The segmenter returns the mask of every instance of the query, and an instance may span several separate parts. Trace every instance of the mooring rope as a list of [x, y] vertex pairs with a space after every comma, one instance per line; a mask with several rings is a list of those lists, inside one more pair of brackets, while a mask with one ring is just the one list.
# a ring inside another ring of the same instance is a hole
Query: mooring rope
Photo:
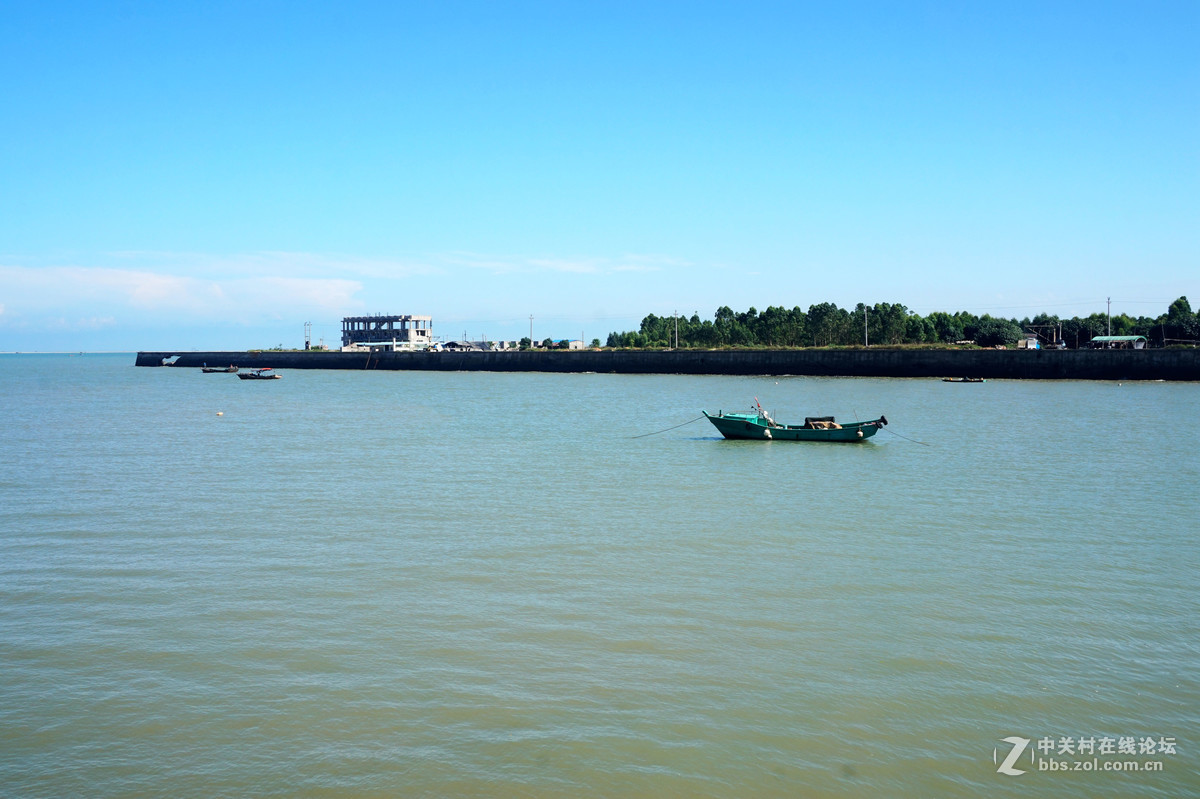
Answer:
[[906, 440], [916, 443], [923, 446], [932, 446], [925, 442], [918, 441], [898, 433], [885, 427], [883, 429]]
[[666, 429], [631, 437], [634, 439], [651, 436], [670, 431], [705, 418], [704, 415]]

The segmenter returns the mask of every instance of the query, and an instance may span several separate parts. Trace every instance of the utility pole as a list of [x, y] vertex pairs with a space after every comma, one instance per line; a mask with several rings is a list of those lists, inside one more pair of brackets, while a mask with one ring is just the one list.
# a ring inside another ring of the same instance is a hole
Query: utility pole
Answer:
[[1111, 296], [1107, 300], [1107, 335], [1111, 336]]
[[868, 327], [867, 323], [868, 319], [868, 309], [866, 304], [864, 302], [864, 347], [869, 347], [868, 332]]
[[530, 325], [530, 331], [529, 335], [530, 343], [530, 348], [532, 349], [534, 345], [533, 340], [533, 315], [529, 315]]
[[675, 339], [674, 348], [677, 349], [679, 345], [678, 340], [678, 314], [677, 310], [673, 312], [674, 325], [675, 333]]

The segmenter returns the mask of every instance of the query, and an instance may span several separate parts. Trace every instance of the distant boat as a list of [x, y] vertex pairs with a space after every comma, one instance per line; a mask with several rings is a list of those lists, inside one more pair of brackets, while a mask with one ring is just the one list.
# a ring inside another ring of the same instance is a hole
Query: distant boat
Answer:
[[274, 373], [270, 367], [254, 369], [249, 372], [238, 372], [237, 376], [241, 379], [248, 380], [281, 379], [282, 375]]
[[715, 416], [703, 410], [704, 415], [726, 439], [776, 440], [789, 441], [859, 442], [871, 437], [888, 422], [882, 414], [877, 420], [838, 424], [833, 416], [819, 417], [806, 417], [803, 425], [790, 425], [778, 423], [767, 414], [756, 399], [753, 413], [719, 413]]
[[236, 373], [239, 371], [239, 367], [232, 365], [225, 367], [207, 367], [206, 365], [202, 367], [202, 373]]
[[944, 382], [957, 383], [979, 383], [986, 382], [985, 378], [970, 377], [952, 378], [948, 377], [941, 380]]

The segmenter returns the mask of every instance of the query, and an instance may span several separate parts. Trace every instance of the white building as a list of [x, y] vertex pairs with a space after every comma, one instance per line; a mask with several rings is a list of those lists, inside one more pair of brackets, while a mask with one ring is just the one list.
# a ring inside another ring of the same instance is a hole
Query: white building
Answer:
[[376, 315], [359, 317], [345, 317], [342, 321], [342, 351], [384, 351], [423, 350], [428, 348], [432, 342], [432, 316], [398, 315], [392, 316]]

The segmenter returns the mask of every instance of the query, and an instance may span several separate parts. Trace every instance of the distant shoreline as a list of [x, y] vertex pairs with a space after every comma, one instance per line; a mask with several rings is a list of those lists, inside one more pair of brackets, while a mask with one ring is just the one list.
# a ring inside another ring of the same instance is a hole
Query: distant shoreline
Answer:
[[847, 376], [852, 377], [975, 377], [997, 379], [1119, 380], [1200, 381], [1200, 349], [1115, 350], [929, 350], [873, 348], [838, 350], [812, 349], [788, 350], [685, 350], [635, 351], [613, 350], [493, 352], [408, 352], [358, 353], [298, 351], [211, 351], [207, 352], [139, 351], [135, 365], [147, 367], [190, 367], [234, 365], [245, 368], [408, 371], [465, 371], [646, 374]]

